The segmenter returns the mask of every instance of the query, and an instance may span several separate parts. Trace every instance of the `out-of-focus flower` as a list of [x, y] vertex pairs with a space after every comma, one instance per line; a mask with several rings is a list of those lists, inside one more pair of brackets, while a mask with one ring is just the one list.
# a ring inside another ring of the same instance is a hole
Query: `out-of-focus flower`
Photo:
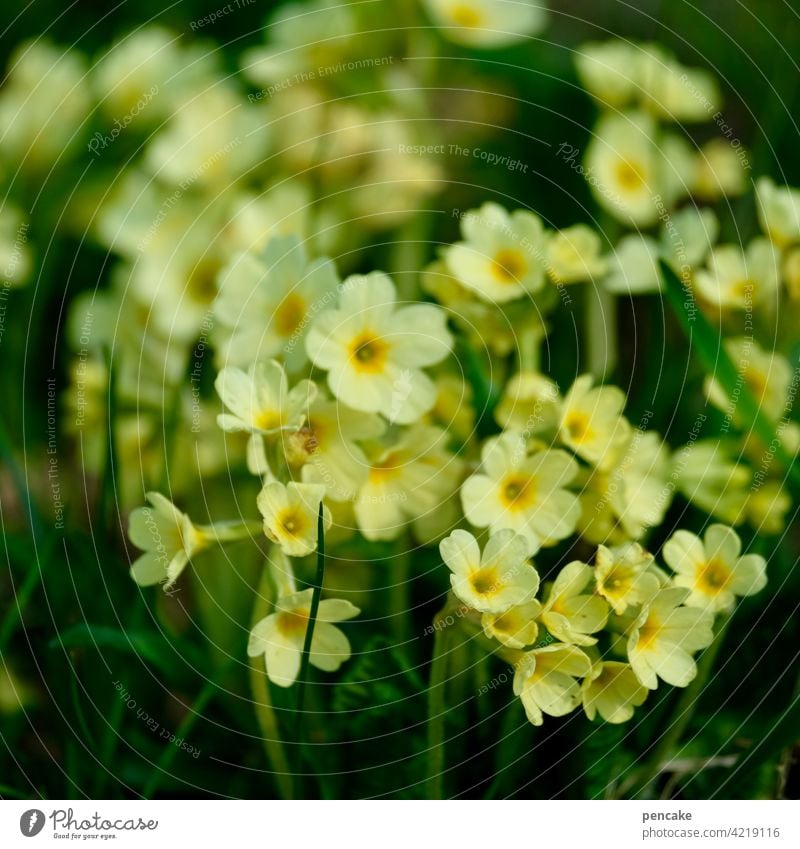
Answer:
[[83, 59], [75, 51], [63, 50], [44, 40], [22, 43], [13, 53], [9, 61], [8, 77], [0, 94], [0, 152], [6, 159], [18, 163], [24, 169], [42, 170], [66, 154], [84, 134], [83, 126], [91, 108], [91, 100], [86, 79], [86, 69]]
[[602, 42], [592, 42], [581, 45], [575, 56], [575, 62], [580, 81], [586, 90], [603, 105], [615, 108], [620, 108], [630, 103], [637, 91], [636, 69], [637, 47], [631, 43], [617, 39]]
[[[250, 658], [264, 654], [267, 674], [271, 682], [282, 687], [290, 687], [296, 680], [300, 669], [305, 638], [309, 622], [313, 590], [308, 589], [279, 598], [275, 606], [275, 612], [256, 623], [250, 634], [247, 651]], [[340, 599], [322, 599], [319, 604], [309, 655], [309, 663], [322, 671], [335, 672], [351, 655], [350, 643], [343, 631], [333, 624], [353, 618], [361, 611], [348, 601]]]
[[246, 253], [237, 255], [222, 271], [219, 280], [219, 291], [213, 310], [221, 325], [216, 334], [221, 341], [220, 360], [226, 364], [243, 366], [256, 361], [281, 356], [288, 371], [294, 374], [307, 363], [304, 341], [312, 318], [335, 304], [339, 280], [333, 263], [326, 259], [310, 260], [296, 236], [273, 238], [261, 259]]
[[445, 359], [453, 341], [446, 327], [446, 317], [441, 308], [428, 304], [415, 304], [397, 308], [395, 287], [388, 276], [378, 271], [365, 276], [353, 275], [342, 284], [337, 307], [319, 314], [311, 325], [305, 340], [307, 352], [314, 365], [328, 372], [328, 386], [337, 398], [356, 410], [381, 413], [391, 421], [401, 424], [414, 422], [431, 409], [436, 399], [436, 386], [421, 369]]
[[596, 592], [610, 604], [617, 615], [623, 615], [628, 608], [641, 605], [652, 597], [659, 589], [658, 577], [651, 570], [655, 559], [636, 543], [632, 542], [609, 548], [603, 545], [598, 546], [595, 564]]
[[524, 371], [516, 374], [506, 384], [502, 396], [495, 409], [495, 419], [501, 427], [517, 431], [524, 435], [534, 435], [555, 427], [559, 418], [559, 408], [560, 398], [557, 384], [547, 376], [534, 371]]
[[745, 165], [746, 161], [744, 152], [725, 139], [717, 138], [706, 143], [698, 152], [695, 159], [695, 173], [692, 185], [692, 194], [703, 200], [715, 200], [721, 197], [736, 197], [744, 193], [747, 188]]
[[488, 202], [479, 209], [468, 212], [461, 218], [461, 230], [463, 241], [446, 248], [443, 254], [448, 270], [459, 282], [485, 299], [497, 303], [504, 303], [538, 291], [546, 285], [545, 265], [547, 246], [547, 237], [540, 218], [527, 210], [519, 210], [509, 213], [496, 203]]
[[526, 536], [535, 550], [542, 544], [552, 544], [574, 532], [580, 509], [578, 498], [566, 489], [577, 475], [577, 462], [565, 452], [558, 450], [539, 451], [528, 455], [524, 438], [519, 433], [507, 432], [498, 437], [487, 440], [481, 455], [483, 473], [473, 475], [464, 482], [460, 493], [465, 516], [475, 527], [489, 527], [492, 535], [506, 528]]
[[602, 256], [602, 242], [598, 234], [586, 225], [579, 224], [556, 232], [548, 241], [546, 265], [548, 274], [554, 282], [565, 284], [592, 280], [604, 274], [607, 267], [606, 261]]
[[640, 614], [630, 629], [627, 647], [630, 664], [640, 682], [650, 690], [657, 689], [658, 677], [674, 687], [686, 687], [696, 676], [697, 668], [692, 656], [695, 652], [708, 646], [713, 640], [713, 615], [710, 611], [682, 605], [689, 594], [683, 587], [661, 589], [642, 609]]
[[778, 534], [784, 532], [787, 526], [787, 515], [792, 506], [792, 499], [786, 488], [777, 481], [765, 481], [762, 485], [750, 492], [745, 505], [745, 512], [750, 523], [755, 529], [758, 534]]
[[[318, 516], [321, 502], [325, 494], [325, 487], [321, 485], [290, 482], [286, 485], [275, 480], [265, 484], [258, 496], [257, 501], [258, 508], [263, 517], [265, 534], [271, 541], [280, 545], [285, 554], [294, 557], [302, 557], [316, 550], [318, 543]], [[323, 508], [323, 523], [326, 528], [331, 526], [331, 516], [327, 508]]]
[[756, 204], [759, 220], [764, 233], [779, 247], [783, 248], [800, 239], [800, 190], [787, 187], [779, 187], [769, 177], [761, 177], [756, 182]]
[[735, 461], [726, 445], [717, 440], [712, 439], [693, 442], [678, 450], [673, 457], [674, 476], [683, 495], [700, 509], [727, 523], [737, 523], [743, 520], [743, 509], [748, 497], [748, 488], [752, 475], [746, 466]]
[[548, 597], [542, 608], [541, 621], [550, 633], [558, 640], [565, 643], [586, 646], [595, 644], [598, 640], [590, 635], [601, 630], [607, 622], [609, 607], [603, 599], [591, 593], [584, 593], [592, 580], [592, 571], [591, 567], [579, 561], [573, 561], [565, 566], [559, 573], [549, 591]]
[[690, 594], [685, 603], [693, 607], [706, 608], [714, 612], [732, 610], [736, 597], [749, 596], [760, 592], [766, 584], [766, 561], [760, 555], [752, 554], [741, 556], [741, 541], [737, 533], [730, 527], [718, 524], [710, 526], [706, 531], [703, 540], [688, 531], [679, 530], [665, 543], [663, 553], [667, 563], [676, 573], [674, 580], [676, 585], [690, 590]]
[[757, 238], [752, 241], [744, 252], [736, 245], [722, 245], [714, 249], [709, 257], [707, 270], [698, 270], [693, 278], [698, 294], [707, 301], [722, 308], [750, 310], [761, 304], [774, 306], [777, 300], [779, 281], [779, 254], [766, 238]]
[[721, 100], [718, 86], [713, 76], [705, 70], [684, 67], [669, 53], [657, 44], [644, 44], [641, 49], [636, 63], [643, 107], [661, 119], [669, 121], [690, 122], [708, 121], [718, 112]]
[[517, 664], [514, 679], [514, 692], [522, 701], [527, 717], [532, 724], [538, 726], [543, 724], [543, 714], [554, 716], [563, 716], [575, 709], [581, 703], [581, 689], [576, 679], [589, 675], [591, 670], [591, 660], [579, 647], [563, 645], [559, 643], [525, 652]]
[[24, 213], [5, 199], [0, 209], [0, 280], [15, 287], [20, 286], [27, 282], [32, 270], [32, 259], [28, 239], [29, 223]]
[[511, 0], [423, 0], [428, 12], [447, 38], [457, 43], [476, 48], [496, 48], [515, 43], [542, 30], [547, 20], [546, 8], [538, 2], [515, 2]]
[[622, 415], [625, 404], [625, 395], [619, 387], [609, 386], [593, 387], [593, 378], [589, 375], [582, 375], [577, 378], [564, 398], [562, 405], [559, 431], [562, 441], [583, 459], [601, 468], [613, 466], [618, 459], [621, 448], [625, 446], [631, 437], [631, 426]]
[[[727, 338], [723, 344], [737, 371], [740, 378], [747, 386], [764, 414], [772, 420], [778, 420], [784, 413], [792, 377], [792, 369], [787, 359], [779, 353], [765, 351], [750, 337]], [[727, 415], [745, 425], [738, 410], [738, 397], [742, 387], [735, 387], [730, 395], [715, 378], [709, 376], [706, 380], [706, 390], [709, 400]]]
[[587, 717], [593, 721], [598, 713], [603, 720], [615, 724], [627, 722], [633, 715], [634, 709], [644, 703], [649, 692], [638, 680], [629, 664], [615, 661], [600, 661], [593, 665], [591, 672], [583, 681], [581, 689], [583, 707]]
[[370, 461], [368, 475], [357, 496], [355, 510], [358, 527], [368, 540], [388, 540], [397, 538], [409, 521], [426, 517], [430, 520], [438, 511], [447, 509], [448, 500], [460, 481], [462, 464], [458, 458], [447, 451], [447, 434], [439, 428], [417, 423], [400, 434], [396, 441], [385, 448], [376, 450], [375, 455]]
[[451, 583], [454, 593], [461, 601], [480, 612], [496, 614], [502, 613], [513, 607], [533, 601], [539, 586], [539, 576], [529, 559], [533, 551], [528, 539], [509, 530], [500, 531], [489, 539], [482, 554], [476, 538], [466, 530], [457, 529], [442, 541], [439, 546], [442, 557], [451, 572]]

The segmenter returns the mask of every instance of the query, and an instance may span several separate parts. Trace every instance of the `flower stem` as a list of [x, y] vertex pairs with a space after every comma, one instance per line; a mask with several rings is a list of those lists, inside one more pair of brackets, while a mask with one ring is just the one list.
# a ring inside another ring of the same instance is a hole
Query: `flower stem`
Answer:
[[653, 783], [665, 765], [670, 760], [693, 716], [700, 696], [705, 688], [721, 646], [724, 641], [732, 615], [726, 613], [719, 626], [715, 639], [701, 657], [696, 676], [689, 686], [684, 689], [674, 711], [675, 719], [657, 745], [639, 774], [634, 778], [632, 787], [625, 788], [633, 791], [634, 796], [641, 794], [643, 798], [649, 798]]
[[[324, 579], [325, 561], [323, 505], [320, 501], [318, 517], [318, 539], [316, 579], [313, 585], [312, 599], [302, 653], [298, 680], [295, 713], [295, 729], [294, 740], [298, 748], [298, 763], [302, 766], [303, 757], [304, 735], [302, 731], [302, 717], [304, 709], [306, 686], [309, 675], [310, 661], [310, 653]], [[298, 770], [298, 776], [302, 774], [302, 770]]]
[[444, 737], [444, 720], [446, 709], [445, 692], [448, 670], [448, 655], [449, 635], [444, 619], [445, 609], [434, 618], [435, 637], [428, 693], [427, 753], [427, 769], [426, 794], [429, 799], [444, 799], [445, 742]]

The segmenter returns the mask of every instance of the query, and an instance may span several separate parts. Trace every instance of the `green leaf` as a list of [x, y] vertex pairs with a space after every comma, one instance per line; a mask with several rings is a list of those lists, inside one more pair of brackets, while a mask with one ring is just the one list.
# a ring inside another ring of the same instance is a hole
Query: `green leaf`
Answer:
[[727, 353], [720, 336], [711, 325], [695, 303], [693, 294], [687, 285], [683, 283], [669, 263], [662, 259], [658, 261], [665, 286], [666, 299], [672, 308], [689, 342], [690, 350], [694, 350], [709, 374], [714, 376], [729, 396], [738, 393], [738, 406], [743, 419], [751, 422], [751, 429], [765, 446], [775, 447], [775, 456], [784, 467], [796, 486], [800, 486], [800, 470], [781, 442], [775, 439], [775, 425], [764, 413], [746, 382], [742, 380], [733, 362]]

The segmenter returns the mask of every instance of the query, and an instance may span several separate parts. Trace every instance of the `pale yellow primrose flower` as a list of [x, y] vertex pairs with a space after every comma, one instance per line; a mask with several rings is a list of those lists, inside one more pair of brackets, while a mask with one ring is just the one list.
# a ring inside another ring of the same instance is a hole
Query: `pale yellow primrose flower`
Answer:
[[554, 282], [566, 284], [592, 280], [604, 274], [608, 264], [602, 256], [602, 242], [600, 236], [587, 225], [578, 224], [554, 233], [548, 241], [546, 259], [547, 272]]
[[564, 643], [585, 646], [596, 644], [597, 639], [588, 635], [601, 630], [606, 624], [608, 617], [608, 606], [602, 598], [584, 591], [592, 580], [593, 571], [591, 567], [579, 561], [573, 561], [562, 569], [551, 586], [547, 600], [542, 607], [541, 622], [556, 639]]
[[635, 45], [620, 39], [612, 39], [604, 42], [592, 42], [581, 45], [575, 55], [575, 64], [581, 84], [601, 104], [617, 108], [627, 105], [634, 98], [638, 85], [636, 78], [636, 61], [639, 50]]
[[[320, 504], [325, 494], [324, 485], [289, 482], [287, 486], [278, 481], [272, 481], [265, 484], [257, 498], [258, 508], [264, 519], [264, 532], [271, 541], [279, 544], [287, 556], [302, 557], [316, 550], [318, 542], [318, 519]], [[325, 530], [331, 526], [331, 516], [328, 508], [323, 508], [323, 523]]]
[[401, 433], [397, 441], [379, 453], [370, 461], [368, 475], [358, 494], [355, 505], [355, 514], [360, 531], [367, 540], [387, 540], [396, 539], [408, 522], [425, 517], [431, 519], [433, 514], [446, 507], [461, 478], [463, 462], [446, 450], [448, 435], [442, 429], [421, 423], [417, 423]]
[[509, 213], [496, 203], [487, 202], [480, 209], [467, 212], [461, 219], [461, 230], [463, 241], [444, 249], [443, 256], [448, 270], [461, 284], [489, 302], [504, 303], [542, 290], [546, 283], [545, 262], [547, 246], [547, 236], [541, 220], [538, 216], [525, 210], [519, 210]]
[[481, 456], [483, 473], [473, 475], [465, 481], [461, 489], [461, 498], [465, 516], [475, 527], [489, 527], [492, 535], [502, 529], [509, 528], [528, 537], [536, 550], [543, 544], [551, 544], [570, 535], [574, 531], [580, 512], [578, 497], [566, 489], [576, 476], [578, 469], [577, 461], [562, 450], [544, 450], [528, 455], [525, 437], [512, 431], [485, 441]]
[[554, 716], [563, 716], [575, 709], [581, 701], [581, 689], [576, 679], [589, 675], [591, 670], [591, 660], [580, 648], [559, 643], [526, 652], [517, 664], [513, 684], [514, 694], [520, 697], [529, 721], [536, 726], [543, 725], [543, 714]]
[[545, 7], [531, 0], [516, 2], [512, 0], [423, 0], [431, 17], [442, 30], [443, 36], [454, 42], [476, 48], [497, 48], [512, 44], [540, 31], [545, 24], [547, 16]]
[[[763, 413], [772, 420], [777, 420], [784, 414], [792, 378], [792, 369], [787, 359], [778, 352], [765, 351], [750, 336], [725, 339], [723, 344], [735, 367], [739, 376], [747, 385]], [[704, 383], [709, 401], [741, 424], [741, 416], [738, 412], [737, 405], [738, 394], [735, 387], [731, 397], [714, 377], [708, 377]]]
[[307, 483], [323, 484], [326, 488], [326, 498], [337, 501], [353, 500], [368, 476], [370, 463], [357, 441], [379, 438], [386, 429], [385, 423], [378, 415], [356, 412], [339, 402], [318, 396], [309, 406], [305, 423], [297, 430], [284, 435], [284, 448], [289, 466], [301, 468], [302, 480]]
[[779, 187], [769, 177], [760, 177], [756, 183], [756, 204], [760, 223], [763, 231], [777, 246], [783, 248], [800, 239], [800, 190], [787, 187]]
[[743, 597], [753, 595], [761, 591], [766, 584], [766, 561], [762, 556], [754, 554], [741, 556], [741, 541], [737, 533], [728, 526], [716, 524], [707, 528], [703, 540], [688, 531], [678, 530], [664, 545], [664, 559], [675, 572], [674, 584], [692, 591], [685, 603], [691, 607], [707, 608], [715, 612], [731, 610], [737, 596]]
[[770, 242], [763, 237], [754, 239], [744, 252], [736, 245], [724, 245], [716, 247], [710, 254], [707, 269], [699, 269], [693, 277], [698, 294], [705, 300], [721, 308], [743, 310], [751, 310], [759, 304], [776, 305], [779, 288], [779, 254]]
[[226, 367], [218, 375], [215, 382], [215, 388], [223, 403], [231, 412], [218, 415], [217, 422], [220, 428], [227, 432], [247, 432], [251, 434], [247, 448], [248, 469], [254, 474], [269, 474], [270, 470], [265, 453], [263, 438], [265, 434], [276, 433], [284, 428], [299, 429], [306, 419], [309, 406], [316, 397], [317, 387], [312, 381], [302, 380], [289, 391], [285, 369], [275, 360], [264, 363], [254, 363], [246, 373], [235, 367]]
[[419, 303], [397, 308], [395, 287], [390, 278], [380, 271], [365, 275], [352, 275], [341, 285], [338, 307], [320, 314], [311, 325], [305, 340], [306, 350], [314, 365], [328, 372], [328, 384], [334, 396], [356, 410], [382, 414], [393, 422], [405, 424], [414, 422], [433, 407], [437, 394], [435, 384], [421, 369], [441, 361], [450, 351], [453, 339], [446, 327], [446, 315], [439, 307]]
[[439, 544], [441, 556], [451, 572], [451, 583], [454, 593], [461, 601], [482, 613], [502, 614], [513, 607], [533, 601], [539, 586], [539, 575], [529, 561], [532, 551], [528, 539], [509, 530], [501, 531], [490, 538], [482, 554], [478, 543], [473, 534], [458, 528]]
[[627, 443], [631, 436], [631, 426], [622, 415], [626, 400], [624, 392], [616, 386], [593, 387], [593, 378], [589, 375], [583, 375], [577, 378], [563, 400], [561, 411], [560, 434], [562, 441], [583, 459], [601, 468], [613, 465], [618, 458], [620, 449]]
[[523, 371], [514, 375], [506, 384], [501, 398], [495, 409], [494, 415], [497, 422], [502, 428], [512, 429], [531, 436], [554, 427], [558, 423], [560, 397], [557, 384], [547, 376], [533, 371]]
[[629, 664], [615, 661], [600, 661], [593, 666], [590, 674], [583, 680], [581, 690], [584, 711], [589, 720], [594, 720], [598, 713], [604, 721], [617, 724], [626, 722], [632, 718], [635, 708], [643, 704], [649, 692], [638, 680]]
[[[305, 637], [308, 627], [313, 591], [311, 588], [279, 598], [275, 606], [275, 612], [256, 623], [250, 634], [247, 652], [250, 658], [264, 654], [267, 674], [271, 682], [282, 687], [291, 687], [299, 674]], [[345, 634], [333, 624], [350, 619], [359, 614], [360, 610], [348, 601], [339, 599], [325, 599], [320, 601], [309, 656], [309, 663], [322, 671], [335, 672], [351, 655], [350, 643]]]
[[500, 613], [482, 613], [481, 622], [486, 637], [496, 639], [504, 645], [512, 649], [522, 649], [534, 643], [538, 634], [538, 626], [537, 619], [541, 612], [541, 605], [538, 601], [534, 600], [523, 604], [513, 606]]
[[[130, 514], [128, 536], [132, 543], [146, 552], [131, 564], [131, 578], [141, 586], [148, 586], [164, 582], [165, 591], [171, 588], [194, 555], [210, 546], [213, 542], [241, 538], [244, 527], [241, 523], [218, 523], [208, 526], [195, 525], [190, 518], [165, 497], [157, 492], [150, 492], [145, 495], [151, 506], [135, 508]], [[234, 527], [239, 532], [229, 536], [228, 531]]]
[[716, 138], [706, 143], [698, 152], [696, 156], [695, 174], [692, 187], [692, 196], [706, 200], [716, 200], [721, 197], [734, 197], [744, 194], [748, 186], [746, 175], [744, 155], [741, 150], [733, 147], [728, 139]]
[[595, 563], [596, 592], [609, 603], [617, 615], [623, 615], [629, 607], [640, 605], [651, 598], [659, 590], [659, 581], [657, 576], [651, 569], [655, 559], [637, 543], [631, 542], [610, 548], [603, 545], [598, 547]]
[[219, 337], [220, 359], [224, 364], [244, 367], [257, 360], [281, 357], [289, 373], [295, 373], [308, 363], [303, 341], [312, 317], [334, 305], [338, 291], [339, 278], [332, 262], [325, 258], [310, 260], [296, 235], [271, 239], [261, 259], [246, 253], [235, 256], [220, 274], [218, 295], [212, 307], [220, 325], [215, 334]]
[[627, 647], [630, 664], [640, 682], [649, 689], [656, 690], [660, 678], [672, 686], [685, 687], [696, 677], [697, 669], [692, 656], [695, 652], [708, 646], [713, 640], [713, 612], [683, 605], [690, 592], [682, 587], [661, 589], [644, 607], [629, 631]]

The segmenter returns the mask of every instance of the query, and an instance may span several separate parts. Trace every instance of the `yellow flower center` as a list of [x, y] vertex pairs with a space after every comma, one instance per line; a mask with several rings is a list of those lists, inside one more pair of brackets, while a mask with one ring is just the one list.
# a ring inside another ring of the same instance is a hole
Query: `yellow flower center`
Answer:
[[492, 273], [497, 280], [502, 283], [511, 283], [518, 282], [524, 275], [527, 269], [527, 265], [523, 256], [519, 251], [505, 248], [498, 251], [495, 255], [492, 262]]
[[289, 537], [300, 537], [305, 533], [308, 527], [307, 519], [300, 509], [294, 506], [285, 509], [279, 516], [277, 520], [277, 524], [280, 530]]
[[533, 479], [531, 478], [519, 475], [512, 475], [505, 478], [501, 487], [501, 499], [507, 509], [522, 510], [529, 506], [535, 498], [535, 489]]
[[638, 647], [641, 649], [647, 649], [652, 647], [658, 640], [661, 630], [661, 623], [651, 614], [639, 630]]
[[388, 357], [389, 347], [384, 340], [369, 333], [363, 333], [352, 342], [350, 352], [350, 358], [356, 370], [363, 373], [380, 373], [384, 368]]
[[275, 311], [274, 316], [275, 327], [279, 335], [287, 337], [294, 333], [301, 324], [306, 314], [306, 310], [307, 306], [304, 298], [297, 294], [293, 293], [285, 297]]
[[209, 304], [215, 298], [217, 291], [216, 279], [221, 268], [221, 262], [215, 258], [207, 257], [197, 262], [189, 274], [186, 284], [186, 292], [192, 300], [204, 304]]
[[475, 28], [482, 27], [483, 19], [478, 10], [466, 3], [458, 3], [452, 8], [451, 13], [452, 19], [455, 24], [462, 27]]
[[262, 410], [257, 413], [254, 418], [254, 424], [257, 429], [265, 431], [274, 429], [281, 426], [281, 416], [279, 411], [271, 409], [269, 410]]
[[601, 586], [604, 593], [611, 595], [623, 595], [628, 592], [635, 577], [634, 570], [621, 566], [614, 566], [602, 582]]
[[731, 577], [730, 569], [722, 562], [718, 558], [713, 558], [702, 567], [698, 579], [698, 585], [700, 590], [706, 594], [713, 595], [723, 590], [727, 585]]
[[744, 299], [749, 296], [751, 302], [755, 297], [755, 282], [750, 279], [744, 279], [735, 282], [731, 287], [731, 292], [737, 297]]
[[309, 612], [308, 608], [296, 608], [290, 611], [282, 611], [277, 614], [277, 628], [282, 635], [288, 637], [299, 637], [305, 635], [308, 624]]
[[473, 572], [470, 576], [469, 581], [472, 588], [477, 595], [483, 596], [492, 594], [498, 590], [500, 586], [500, 579], [494, 567], [483, 567]]
[[575, 410], [568, 413], [565, 419], [564, 425], [570, 436], [574, 442], [579, 444], [588, 441], [594, 437], [594, 431], [590, 425], [590, 418], [585, 412]]
[[630, 191], [635, 191], [643, 187], [646, 183], [642, 169], [637, 165], [627, 160], [620, 160], [616, 168], [616, 175], [618, 183], [623, 190]]

